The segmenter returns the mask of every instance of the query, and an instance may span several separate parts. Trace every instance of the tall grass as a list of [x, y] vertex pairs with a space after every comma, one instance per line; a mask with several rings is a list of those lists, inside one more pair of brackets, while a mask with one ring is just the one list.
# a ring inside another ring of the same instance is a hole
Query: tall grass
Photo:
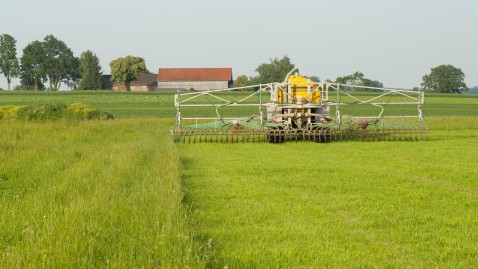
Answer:
[[147, 268], [158, 267], [169, 268], [202, 267], [204, 262], [203, 250], [193, 239], [189, 212], [182, 203], [181, 168], [177, 148], [171, 141], [166, 127], [173, 123], [165, 120], [134, 119], [105, 122], [7, 123], [1, 124], [0, 143], [0, 268], [84, 268], [101, 267], [124, 268]]

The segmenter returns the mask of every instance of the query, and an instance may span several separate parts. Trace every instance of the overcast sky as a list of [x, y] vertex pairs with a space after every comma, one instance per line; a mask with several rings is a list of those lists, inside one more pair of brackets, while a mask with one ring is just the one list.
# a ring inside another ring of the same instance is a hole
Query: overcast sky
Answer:
[[[430, 72], [430, 68], [443, 64], [451, 64], [465, 72], [467, 87], [478, 86], [478, 0], [296, 0], [292, 1], [276, 0], [143, 0], [130, 1], [120, 0], [83, 0], [79, 1], [57, 0], [0, 0], [0, 34], [7, 33], [17, 39], [17, 49], [19, 58], [25, 45], [35, 40], [42, 40], [47, 34], [52, 34], [66, 43], [78, 57], [84, 50], [92, 50], [99, 58], [105, 75], [110, 73], [109, 62], [117, 58], [131, 55], [143, 57], [149, 70], [156, 73], [160, 67], [232, 67], [234, 77], [244, 74], [250, 76], [255, 75], [254, 69], [261, 63], [288, 55], [303, 75], [316, 75], [323, 80], [330, 79], [360, 71], [368, 78], [381, 81], [388, 87], [411, 88], [420, 84], [422, 76]], [[0, 76], [0, 87], [6, 89], [6, 78]]]

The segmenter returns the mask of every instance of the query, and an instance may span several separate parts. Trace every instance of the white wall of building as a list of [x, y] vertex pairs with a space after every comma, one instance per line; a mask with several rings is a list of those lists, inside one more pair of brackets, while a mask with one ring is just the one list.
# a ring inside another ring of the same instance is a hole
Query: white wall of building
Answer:
[[228, 81], [158, 81], [158, 90], [165, 89], [193, 89], [196, 91], [203, 91], [217, 89], [224, 89], [228, 88]]

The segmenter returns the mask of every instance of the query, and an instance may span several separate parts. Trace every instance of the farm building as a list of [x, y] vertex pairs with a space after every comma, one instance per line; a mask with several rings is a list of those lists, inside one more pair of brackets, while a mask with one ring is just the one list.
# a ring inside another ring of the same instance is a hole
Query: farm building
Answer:
[[233, 84], [232, 68], [160, 68], [157, 77], [157, 84], [158, 90], [165, 90], [192, 89], [196, 91], [202, 91], [214, 89], [223, 89], [228, 88]]
[[[138, 92], [157, 91], [157, 74], [139, 74], [136, 81], [130, 82], [130, 90]], [[110, 89], [116, 91], [126, 91], [126, 86], [122, 83], [115, 82], [111, 82], [111, 75], [103, 75], [103, 89]]]

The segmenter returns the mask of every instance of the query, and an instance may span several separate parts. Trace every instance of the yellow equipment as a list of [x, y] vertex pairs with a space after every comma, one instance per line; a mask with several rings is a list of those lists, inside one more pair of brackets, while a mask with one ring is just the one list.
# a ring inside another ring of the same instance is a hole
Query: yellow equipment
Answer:
[[[308, 100], [312, 103], [320, 103], [320, 91], [312, 91], [312, 89], [317, 88], [318, 84], [305, 77], [300, 76], [297, 74], [289, 76], [289, 84], [284, 85], [284, 83], [280, 84], [281, 90], [278, 95], [278, 103], [287, 103], [286, 96], [285, 92], [289, 92], [291, 98], [297, 100], [297, 99]], [[290, 88], [287, 91], [284, 89], [288, 87]]]

